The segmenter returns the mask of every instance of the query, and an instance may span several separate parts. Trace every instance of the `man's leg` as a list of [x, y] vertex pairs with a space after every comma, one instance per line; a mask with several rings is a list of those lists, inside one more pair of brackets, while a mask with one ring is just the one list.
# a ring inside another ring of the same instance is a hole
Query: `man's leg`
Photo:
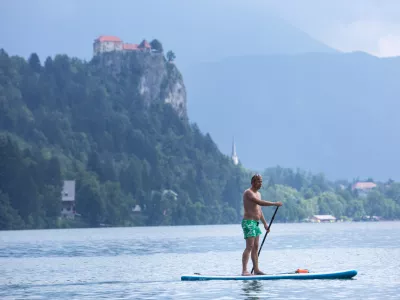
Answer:
[[252, 249], [254, 245], [255, 237], [248, 237], [246, 240], [246, 247], [243, 253], [242, 258], [242, 274], [243, 276], [247, 276], [251, 275], [247, 270], [247, 266], [250, 255], [252, 253]]
[[260, 235], [259, 235], [255, 238], [254, 243], [254, 245], [252, 249], [251, 256], [253, 264], [254, 272], [255, 275], [261, 275], [265, 274], [263, 272], [259, 270], [258, 261], [259, 240]]

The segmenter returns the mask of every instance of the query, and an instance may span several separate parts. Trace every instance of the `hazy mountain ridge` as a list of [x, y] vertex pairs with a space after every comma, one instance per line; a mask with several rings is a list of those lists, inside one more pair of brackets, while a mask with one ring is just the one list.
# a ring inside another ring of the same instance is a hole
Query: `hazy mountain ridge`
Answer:
[[343, 54], [312, 53], [293, 55], [252, 56], [229, 58], [219, 62], [199, 64], [195, 67], [183, 70], [183, 75], [188, 91], [188, 104], [189, 118], [198, 123], [203, 130], [211, 134], [222, 151], [229, 154], [233, 136], [235, 136], [239, 158], [246, 166], [262, 170], [267, 166], [279, 165], [323, 172], [333, 179], [371, 176], [383, 180], [390, 177], [399, 178], [400, 173], [395, 166], [399, 161], [400, 142], [396, 138], [396, 129], [400, 124], [397, 116], [400, 106], [397, 99], [400, 89], [397, 81], [400, 75], [400, 58], [379, 58], [358, 52]]

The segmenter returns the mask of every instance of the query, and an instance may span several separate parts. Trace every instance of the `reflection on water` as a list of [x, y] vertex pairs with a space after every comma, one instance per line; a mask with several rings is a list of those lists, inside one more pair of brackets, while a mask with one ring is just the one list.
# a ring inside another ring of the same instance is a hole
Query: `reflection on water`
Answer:
[[263, 283], [260, 281], [255, 280], [253, 281], [247, 281], [247, 280], [242, 282], [242, 286], [243, 294], [245, 297], [244, 299], [250, 299], [255, 300], [262, 299], [258, 296], [263, 290]]

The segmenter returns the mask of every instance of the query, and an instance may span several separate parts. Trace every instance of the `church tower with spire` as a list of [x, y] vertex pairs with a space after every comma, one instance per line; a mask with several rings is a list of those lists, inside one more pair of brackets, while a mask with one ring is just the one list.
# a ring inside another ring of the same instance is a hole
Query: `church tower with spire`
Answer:
[[239, 159], [236, 153], [236, 148], [234, 139], [233, 137], [232, 149], [232, 153], [231, 158], [234, 164], [237, 165], [239, 163]]

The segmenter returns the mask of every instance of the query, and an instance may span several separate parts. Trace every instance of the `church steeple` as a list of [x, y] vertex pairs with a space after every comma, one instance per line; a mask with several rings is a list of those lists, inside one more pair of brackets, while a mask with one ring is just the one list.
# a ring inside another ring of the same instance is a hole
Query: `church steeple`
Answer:
[[232, 153], [231, 157], [234, 164], [237, 165], [239, 161], [239, 159], [236, 153], [236, 148], [234, 139], [233, 137], [232, 149]]

